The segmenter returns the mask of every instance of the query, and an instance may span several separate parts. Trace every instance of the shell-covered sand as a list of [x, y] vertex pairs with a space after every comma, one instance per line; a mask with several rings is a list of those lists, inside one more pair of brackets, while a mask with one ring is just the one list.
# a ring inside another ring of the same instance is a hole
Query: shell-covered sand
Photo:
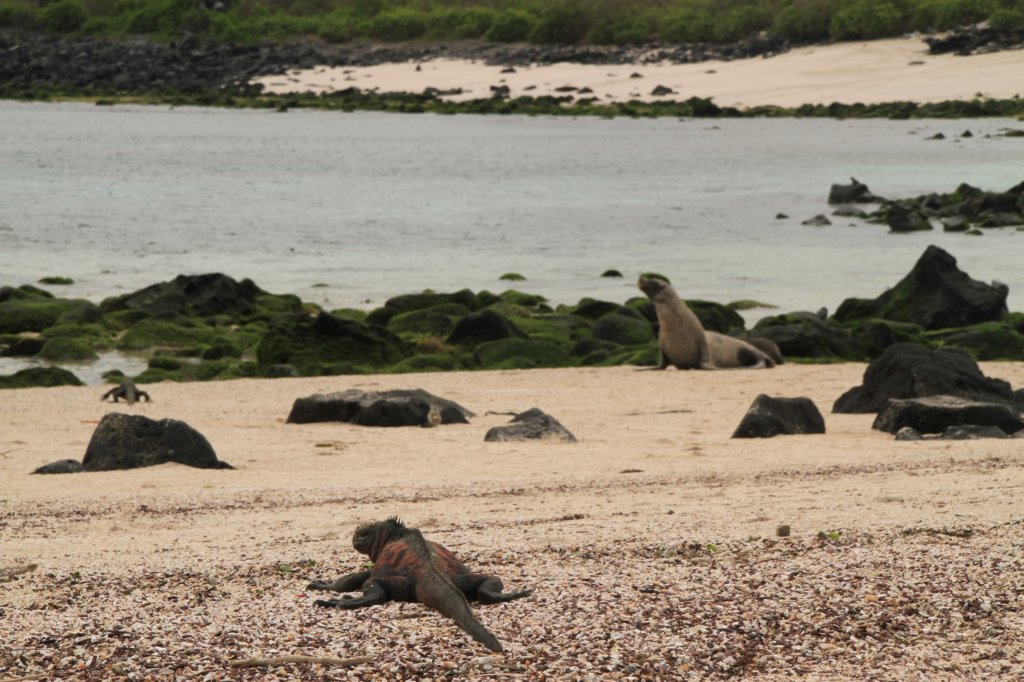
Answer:
[[[761, 679], [1021, 679], [1024, 669], [1024, 439], [903, 442], [871, 429], [872, 415], [832, 415], [833, 400], [860, 381], [865, 365], [854, 363], [721, 372], [639, 371], [630, 367], [149, 384], [153, 402], [128, 406], [100, 402], [100, 387], [3, 391], [0, 413], [0, 677], [62, 680], [373, 679], [674, 680], [756, 675]], [[472, 568], [502, 576], [508, 589], [533, 588], [531, 598], [475, 609], [506, 649], [494, 656], [442, 617], [417, 604], [389, 604], [353, 612], [319, 610], [305, 584], [358, 569], [364, 560], [349, 545], [356, 524], [394, 514], [455, 551]], [[32, 477], [33, 468], [60, 458], [81, 458], [98, 419], [112, 410], [182, 420], [199, 430], [236, 470], [197, 470], [177, 465], [113, 472]], [[347, 389], [425, 388], [477, 413], [469, 425], [382, 429], [330, 423], [295, 425], [284, 423], [294, 398]], [[751, 402], [759, 394], [812, 398], [826, 418], [827, 434], [741, 441], [729, 438]], [[554, 415], [579, 438], [579, 443], [484, 443], [487, 429], [534, 405]], [[291, 655], [371, 658], [351, 668], [313, 662], [234, 668], [232, 660]], [[985, 374], [1024, 386], [1024, 363], [982, 363]]]

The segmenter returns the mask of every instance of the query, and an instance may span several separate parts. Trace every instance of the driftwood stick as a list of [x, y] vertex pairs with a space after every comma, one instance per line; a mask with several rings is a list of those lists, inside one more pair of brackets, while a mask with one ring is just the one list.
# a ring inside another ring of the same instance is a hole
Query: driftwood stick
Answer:
[[47, 678], [47, 675], [44, 673], [36, 673], [24, 677], [6, 678], [0, 679], [0, 682], [25, 682], [37, 680], [43, 680]]
[[317, 664], [348, 667], [372, 661], [373, 656], [363, 656], [345, 659], [333, 657], [320, 657], [300, 655], [286, 655], [286, 656], [263, 658], [255, 658], [233, 661], [229, 662], [229, 667], [248, 667], [273, 666], [290, 663], [296, 663]]

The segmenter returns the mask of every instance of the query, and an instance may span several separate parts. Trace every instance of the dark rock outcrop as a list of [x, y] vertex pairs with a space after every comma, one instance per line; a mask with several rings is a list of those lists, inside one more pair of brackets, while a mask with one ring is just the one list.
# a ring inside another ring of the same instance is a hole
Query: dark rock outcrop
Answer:
[[258, 297], [268, 295], [251, 280], [245, 279], [240, 282], [219, 272], [199, 275], [180, 275], [171, 281], [154, 284], [132, 293], [107, 299], [100, 305], [105, 313], [120, 310], [140, 310], [153, 315], [179, 315], [204, 317], [218, 315], [227, 315], [240, 319], [256, 312]]
[[556, 419], [538, 408], [532, 408], [524, 412], [515, 415], [508, 425], [493, 427], [485, 435], [485, 442], [502, 442], [536, 440], [559, 440], [565, 442], [576, 442], [577, 438]]
[[936, 395], [927, 397], [902, 400], [898, 399], [889, 400], [879, 413], [873, 423], [873, 428], [895, 434], [905, 427], [909, 427], [920, 433], [942, 433], [953, 427], [969, 426], [976, 427], [997, 427], [1005, 433], [1013, 433], [1024, 428], [1024, 423], [1020, 411], [1001, 403], [981, 402], [948, 395]]
[[833, 413], [868, 413], [880, 411], [890, 399], [906, 399], [940, 395], [951, 395], [970, 400], [999, 403], [1014, 406], [1017, 402], [1010, 385], [1004, 381], [985, 377], [974, 360], [965, 352], [953, 349], [931, 349], [917, 344], [899, 343], [888, 347], [880, 357], [870, 363], [864, 374], [862, 385], [849, 390], [837, 399], [833, 407]]
[[1004, 285], [992, 286], [972, 279], [958, 268], [954, 257], [939, 247], [933, 245], [928, 247], [908, 275], [893, 287], [874, 300], [850, 298], [844, 301], [834, 315], [835, 319], [842, 323], [865, 319], [878, 318], [917, 324], [926, 329], [937, 329], [968, 326], [984, 322], [1001, 320], [1007, 316], [1006, 300], [1009, 289]]
[[153, 420], [143, 416], [118, 413], [107, 413], [101, 420], [88, 444], [82, 463], [85, 470], [90, 471], [129, 469], [173, 462], [199, 468], [222, 469], [233, 469], [231, 465], [218, 459], [211, 445], [203, 435], [184, 422], [171, 419]]
[[467, 423], [473, 413], [452, 401], [441, 398], [421, 389], [374, 392], [350, 389], [345, 391], [328, 394], [318, 394], [295, 400], [287, 421], [289, 423], [306, 423], [332, 421], [351, 423], [364, 426], [392, 427], [405, 426], [432, 426], [440, 424]]
[[1024, 28], [998, 31], [983, 25], [961, 26], [954, 30], [943, 34], [925, 37], [924, 41], [929, 47], [929, 54], [943, 54], [954, 53], [958, 55], [966, 55], [1010, 49], [1020, 49], [1024, 44]]
[[855, 178], [851, 178], [851, 183], [847, 185], [835, 184], [831, 186], [828, 200], [828, 204], [865, 203], [880, 202], [882, 199], [871, 193], [866, 184], [859, 182]]
[[813, 401], [805, 397], [793, 398], [777, 398], [762, 394], [757, 396], [733, 434], [731, 438], [766, 438], [778, 435], [809, 434], [825, 434], [825, 423], [823, 417]]
[[911, 207], [908, 207], [898, 203], [891, 203], [886, 210], [886, 223], [893, 232], [902, 232], [925, 231], [934, 229], [926, 215], [922, 212]]

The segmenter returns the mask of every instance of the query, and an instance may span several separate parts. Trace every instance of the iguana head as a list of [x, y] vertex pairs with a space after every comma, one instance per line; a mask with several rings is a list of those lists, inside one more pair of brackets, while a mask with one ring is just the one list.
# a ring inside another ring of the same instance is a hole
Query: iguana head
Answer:
[[367, 556], [375, 562], [381, 551], [388, 543], [401, 537], [407, 529], [403, 522], [396, 517], [391, 517], [383, 521], [371, 522], [360, 525], [353, 534], [353, 548]]

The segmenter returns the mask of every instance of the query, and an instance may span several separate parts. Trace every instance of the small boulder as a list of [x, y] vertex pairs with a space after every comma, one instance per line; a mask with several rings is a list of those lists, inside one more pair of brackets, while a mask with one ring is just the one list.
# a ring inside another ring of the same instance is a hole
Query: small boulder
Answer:
[[1004, 433], [1013, 433], [1024, 428], [1024, 419], [1019, 412], [1004, 404], [991, 402], [982, 402], [949, 395], [935, 395], [927, 397], [901, 400], [897, 399], [889, 400], [879, 413], [873, 424], [873, 428], [895, 434], [905, 427], [910, 427], [921, 433], [942, 433], [951, 427], [972, 426], [1000, 428]]
[[777, 435], [810, 434], [825, 434], [825, 422], [819, 410], [811, 400], [805, 397], [793, 398], [778, 398], [760, 394], [755, 399], [732, 436], [734, 438], [769, 438]]
[[82, 464], [86, 471], [104, 471], [136, 468], [173, 462], [199, 468], [222, 469], [233, 469], [231, 465], [218, 459], [211, 445], [201, 433], [182, 421], [170, 419], [153, 420], [143, 416], [120, 413], [108, 413], [101, 420], [88, 444]]
[[565, 442], [577, 442], [577, 438], [556, 419], [537, 408], [532, 408], [516, 415], [508, 425], [493, 427], [485, 435], [484, 442], [502, 442], [536, 440], [559, 440]]
[[427, 427], [439, 424], [466, 423], [473, 413], [454, 402], [441, 398], [421, 389], [406, 390], [402, 389], [378, 392], [350, 389], [345, 391], [328, 394], [317, 394], [295, 400], [287, 421], [289, 423], [308, 423], [330, 421], [346, 422], [364, 426], [392, 427], [405, 426], [420, 426]]
[[805, 220], [801, 222], [802, 225], [813, 226], [828, 226], [833, 224], [824, 214], [819, 214], [811, 218]]

